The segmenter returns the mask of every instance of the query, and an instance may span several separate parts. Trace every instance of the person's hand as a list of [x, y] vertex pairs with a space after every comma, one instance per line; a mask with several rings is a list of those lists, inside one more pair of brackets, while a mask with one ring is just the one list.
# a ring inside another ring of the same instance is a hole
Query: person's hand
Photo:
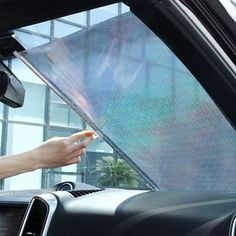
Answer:
[[80, 162], [80, 157], [85, 151], [86, 145], [88, 145], [88, 140], [85, 142], [80, 142], [83, 138], [88, 138], [92, 140], [95, 133], [94, 131], [83, 131], [78, 133], [73, 134], [67, 137], [55, 137], [50, 139], [46, 141], [41, 145], [33, 150], [32, 151], [32, 158], [33, 164], [35, 169], [40, 168], [51, 168], [63, 166], [72, 164]]

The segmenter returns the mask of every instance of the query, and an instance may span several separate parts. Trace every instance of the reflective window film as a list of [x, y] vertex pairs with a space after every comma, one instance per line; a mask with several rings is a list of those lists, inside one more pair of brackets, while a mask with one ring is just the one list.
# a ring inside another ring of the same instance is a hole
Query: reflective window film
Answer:
[[125, 154], [134, 165], [156, 183], [161, 190], [227, 191], [235, 191], [236, 187], [235, 179], [236, 165], [236, 133], [200, 85], [189, 71], [155, 34], [130, 12], [84, 30], [49, 44], [21, 53], [20, 57], [69, 104], [81, 115], [121, 154]]

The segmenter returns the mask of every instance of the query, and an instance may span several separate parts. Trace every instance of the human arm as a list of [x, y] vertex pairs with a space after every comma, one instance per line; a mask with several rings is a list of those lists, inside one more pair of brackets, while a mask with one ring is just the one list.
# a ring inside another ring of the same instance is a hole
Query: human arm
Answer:
[[78, 133], [73, 134], [67, 137], [57, 137], [50, 139], [46, 141], [41, 145], [29, 151], [22, 153], [4, 157], [0, 159], [0, 179], [16, 175], [22, 173], [35, 170], [39, 168], [51, 168], [63, 166], [72, 164], [80, 162], [80, 156], [84, 153], [86, 146], [85, 142], [76, 143], [80, 140], [86, 138], [92, 138], [94, 131], [83, 131]]

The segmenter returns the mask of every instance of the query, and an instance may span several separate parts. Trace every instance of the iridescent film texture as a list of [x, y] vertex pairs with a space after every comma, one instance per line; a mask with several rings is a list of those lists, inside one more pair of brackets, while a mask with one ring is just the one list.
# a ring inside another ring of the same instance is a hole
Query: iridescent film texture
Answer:
[[112, 141], [111, 143], [115, 149], [121, 149], [148, 177], [152, 179], [161, 190], [225, 191], [236, 191], [236, 133], [189, 71], [153, 32], [149, 30], [140, 20], [131, 13], [128, 13], [112, 19], [43, 46], [20, 53], [21, 59], [27, 64], [80, 114]]

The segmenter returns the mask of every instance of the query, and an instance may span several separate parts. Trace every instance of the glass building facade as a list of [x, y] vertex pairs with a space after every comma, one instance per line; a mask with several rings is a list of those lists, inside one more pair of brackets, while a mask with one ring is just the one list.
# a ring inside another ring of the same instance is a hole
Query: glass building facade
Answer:
[[[22, 108], [12, 109], [0, 103], [0, 108], [1, 156], [23, 152], [33, 148], [39, 145], [45, 140], [54, 136], [66, 136], [84, 129], [90, 129], [90, 127], [59, 97], [52, 91], [29, 69], [18, 59], [15, 58], [4, 62], [21, 81], [26, 91], [24, 106]], [[0, 189], [11, 190], [45, 188], [62, 181], [80, 181], [92, 184], [96, 183], [96, 175], [93, 171], [97, 159], [106, 156], [116, 156], [111, 147], [101, 140], [96, 140], [88, 147], [87, 151], [80, 164], [76, 164], [60, 168], [48, 169], [42, 169], [8, 178], [0, 181]], [[26, 49], [32, 48], [52, 41], [53, 39], [62, 37], [67, 35], [121, 14], [129, 10], [124, 4], [119, 3], [84, 12], [67, 16], [57, 19], [21, 28], [15, 31], [17, 39], [23, 44]]]

